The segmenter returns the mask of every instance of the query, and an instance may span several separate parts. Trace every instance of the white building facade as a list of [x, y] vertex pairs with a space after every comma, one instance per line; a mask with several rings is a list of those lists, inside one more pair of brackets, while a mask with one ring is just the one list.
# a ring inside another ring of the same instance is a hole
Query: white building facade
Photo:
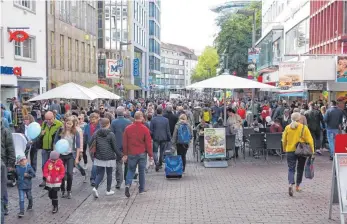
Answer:
[[[9, 98], [18, 97], [22, 102], [34, 96], [42, 93], [46, 91], [46, 79], [47, 75], [46, 64], [46, 12], [45, 1], [31, 1], [33, 0], [19, 1], [15, 0], [13, 1], [0, 1], [0, 57], [1, 73], [0, 77], [1, 91], [1, 102], [8, 105]], [[24, 32], [30, 37], [22, 42], [17, 38], [21, 35], [25, 35]], [[10, 32], [15, 32], [20, 31], [16, 37], [10, 41]]]

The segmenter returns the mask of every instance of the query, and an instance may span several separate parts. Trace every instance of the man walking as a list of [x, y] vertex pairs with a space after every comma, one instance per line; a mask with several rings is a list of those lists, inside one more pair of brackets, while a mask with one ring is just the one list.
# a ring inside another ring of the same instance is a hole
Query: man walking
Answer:
[[343, 118], [343, 114], [342, 110], [337, 107], [337, 105], [336, 101], [332, 100], [331, 102], [331, 106], [327, 111], [324, 117], [324, 121], [326, 122], [327, 126], [327, 136], [329, 145], [330, 155], [330, 160], [333, 160], [335, 149], [335, 138], [341, 129]]
[[[164, 154], [166, 147], [171, 147], [167, 144], [171, 141], [171, 136], [170, 129], [169, 120], [162, 115], [163, 111], [162, 107], [158, 107], [156, 111], [158, 115], [151, 119], [150, 126], [150, 130], [153, 141], [154, 163], [155, 161], [156, 167], [156, 171], [158, 172], [162, 165], [164, 157]], [[159, 162], [158, 160], [158, 146], [160, 149]]]
[[134, 115], [135, 120], [133, 124], [129, 125], [125, 130], [123, 137], [123, 162], [127, 161], [128, 165], [128, 170], [126, 180], [125, 193], [126, 197], [130, 198], [130, 193], [129, 189], [132, 183], [135, 172], [137, 165], [139, 168], [139, 193], [141, 194], [145, 192], [145, 171], [147, 159], [147, 153], [152, 161], [153, 159], [152, 141], [151, 137], [150, 132], [147, 127], [143, 123], [143, 116], [142, 112], [138, 111]]
[[[119, 106], [116, 111], [117, 115], [117, 119], [113, 120], [111, 125], [111, 129], [114, 134], [115, 134], [116, 138], [116, 147], [121, 153], [123, 150], [123, 135], [126, 128], [127, 127], [131, 124], [131, 121], [125, 118], [124, 116], [125, 108], [121, 106]], [[116, 167], [116, 189], [120, 189], [121, 185], [123, 181], [122, 167], [123, 163], [122, 160], [117, 160]], [[125, 177], [125, 171], [124, 173], [124, 179]]]
[[321, 137], [321, 125], [322, 123], [322, 128], [325, 129], [325, 125], [322, 114], [319, 110], [316, 109], [312, 101], [309, 104], [309, 110], [305, 112], [305, 116], [307, 121], [307, 125], [309, 129], [311, 134], [314, 141], [315, 152], [316, 152], [319, 154], [321, 154], [320, 150], [321, 146], [320, 135]]
[[166, 112], [164, 116], [165, 117], [169, 120], [169, 124], [171, 136], [173, 135], [174, 130], [175, 126], [178, 121], [178, 117], [173, 113], [173, 108], [171, 104], [166, 107]]

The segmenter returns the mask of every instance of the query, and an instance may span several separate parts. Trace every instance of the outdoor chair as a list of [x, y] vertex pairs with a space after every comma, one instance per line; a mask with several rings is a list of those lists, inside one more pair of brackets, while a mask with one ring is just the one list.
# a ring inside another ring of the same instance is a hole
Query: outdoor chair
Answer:
[[226, 135], [226, 157], [228, 160], [231, 159], [229, 153], [231, 151], [233, 151], [234, 159], [235, 163], [236, 162], [235, 149], [235, 143], [236, 139], [235, 134], [231, 134], [233, 135]]
[[[254, 128], [244, 128], [243, 131], [243, 143], [241, 149], [245, 160], [246, 150], [246, 144], [248, 144], [249, 146], [250, 135], [254, 133], [255, 133]], [[249, 154], [250, 156], [250, 152], [249, 150]]]
[[281, 162], [282, 160], [283, 151], [282, 148], [282, 133], [267, 133], [266, 136], [266, 158], [267, 160], [269, 150], [275, 150], [279, 152], [278, 155], [280, 156]]
[[263, 151], [263, 155], [265, 155], [265, 134], [263, 133], [255, 133], [250, 135], [250, 139], [249, 146], [250, 150], [252, 150], [254, 156], [259, 155], [261, 150]]

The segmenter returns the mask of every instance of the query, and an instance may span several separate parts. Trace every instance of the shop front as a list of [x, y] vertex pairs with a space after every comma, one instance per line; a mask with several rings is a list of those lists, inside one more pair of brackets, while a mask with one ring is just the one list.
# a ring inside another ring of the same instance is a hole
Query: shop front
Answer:
[[18, 89], [17, 77], [20, 77], [22, 74], [22, 68], [20, 67], [0, 66], [0, 70], [1, 96], [1, 103], [5, 104], [8, 108], [10, 102], [13, 97], [17, 97], [17, 92], [18, 94], [17, 87]]
[[326, 92], [327, 88], [327, 83], [325, 82], [315, 82], [311, 81], [313, 82], [305, 82], [306, 84], [306, 88], [308, 92], [308, 101], [317, 101], [319, 100], [326, 101], [328, 100]]

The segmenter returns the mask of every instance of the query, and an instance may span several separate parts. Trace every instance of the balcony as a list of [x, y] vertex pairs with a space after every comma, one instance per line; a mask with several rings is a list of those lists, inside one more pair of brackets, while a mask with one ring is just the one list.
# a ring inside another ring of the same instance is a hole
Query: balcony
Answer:
[[257, 63], [257, 71], [263, 70], [264, 69], [273, 67], [278, 66], [283, 54], [283, 26], [275, 26], [271, 31], [256, 44], [256, 48], [260, 48], [259, 60]]

